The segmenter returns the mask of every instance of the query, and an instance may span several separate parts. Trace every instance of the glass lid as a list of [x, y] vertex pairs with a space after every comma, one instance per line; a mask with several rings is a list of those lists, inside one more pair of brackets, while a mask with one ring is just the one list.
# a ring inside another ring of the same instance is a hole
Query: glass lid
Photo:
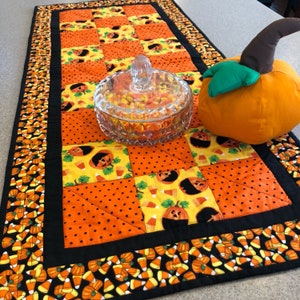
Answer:
[[118, 72], [101, 81], [97, 87], [95, 93], [95, 104], [102, 112], [124, 120], [140, 122], [145, 120], [150, 121], [161, 120], [182, 110], [191, 101], [192, 95], [190, 87], [185, 81], [169, 72], [152, 68], [150, 61], [145, 55], [139, 55], [134, 60], [130, 70]]

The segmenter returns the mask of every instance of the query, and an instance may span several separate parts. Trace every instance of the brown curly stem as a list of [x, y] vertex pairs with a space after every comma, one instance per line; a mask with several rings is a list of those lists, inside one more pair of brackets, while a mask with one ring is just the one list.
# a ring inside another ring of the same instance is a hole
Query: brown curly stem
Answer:
[[247, 66], [257, 71], [262, 74], [267, 73], [272, 71], [272, 65], [273, 67], [275, 49], [280, 39], [281, 38], [295, 32], [300, 31], [300, 18], [284, 18], [273, 22], [262, 30], [248, 45], [244, 50], [241, 55], [240, 64]]

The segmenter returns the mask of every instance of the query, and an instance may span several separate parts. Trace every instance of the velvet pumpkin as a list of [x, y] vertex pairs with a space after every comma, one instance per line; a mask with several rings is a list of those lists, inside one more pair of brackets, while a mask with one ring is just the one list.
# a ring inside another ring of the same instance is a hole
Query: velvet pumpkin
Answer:
[[[212, 77], [207, 77], [203, 79], [201, 90], [199, 96], [199, 103], [198, 108], [199, 116], [206, 128], [213, 134], [232, 138], [250, 144], [259, 144], [281, 135], [293, 129], [296, 125], [300, 123], [300, 78], [296, 71], [287, 63], [283, 61], [273, 59], [275, 48], [271, 52], [271, 57], [265, 58], [262, 56], [266, 54], [266, 49], [256, 49], [257, 43], [267, 39], [260, 36], [254, 40], [255, 48], [251, 42], [241, 56], [231, 59], [249, 67], [260, 73], [259, 77], [254, 84], [241, 86], [230, 91], [226, 91], [213, 97], [209, 96], [211, 88], [210, 83], [213, 79]], [[263, 36], [270, 36], [276, 42], [270, 41], [265, 41], [265, 48], [268, 48], [268, 43], [276, 46], [277, 42], [282, 35], [281, 29], [284, 19], [272, 24], [272, 30], [280, 28], [280, 37], [273, 33], [269, 34], [267, 30], [263, 31]], [[288, 30], [286, 34], [300, 30], [300, 19], [296, 20], [292, 20], [293, 30]], [[254, 57], [260, 54], [262, 57]], [[225, 76], [222, 80], [226, 81]]]

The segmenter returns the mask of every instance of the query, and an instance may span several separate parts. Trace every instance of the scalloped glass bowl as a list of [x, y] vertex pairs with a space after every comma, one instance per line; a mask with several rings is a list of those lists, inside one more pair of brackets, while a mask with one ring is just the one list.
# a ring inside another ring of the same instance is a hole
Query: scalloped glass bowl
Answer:
[[140, 72], [138, 79], [133, 72], [136, 68], [132, 67], [130, 71], [122, 71], [107, 77], [97, 85], [94, 96], [95, 108], [97, 120], [102, 131], [110, 138], [115, 141], [128, 145], [153, 145], [171, 140], [183, 134], [188, 127], [192, 116], [193, 104], [192, 93], [188, 84], [180, 78], [168, 72], [151, 68], [150, 71]]

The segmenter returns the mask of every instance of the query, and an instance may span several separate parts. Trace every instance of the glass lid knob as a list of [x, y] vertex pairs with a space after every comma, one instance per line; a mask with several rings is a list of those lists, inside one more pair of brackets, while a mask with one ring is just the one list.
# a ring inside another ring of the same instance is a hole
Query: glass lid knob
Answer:
[[132, 64], [131, 69], [132, 82], [131, 89], [136, 92], [143, 92], [148, 91], [151, 85], [152, 71], [152, 66], [150, 61], [149, 58], [143, 55], [138, 55], [134, 60]]

